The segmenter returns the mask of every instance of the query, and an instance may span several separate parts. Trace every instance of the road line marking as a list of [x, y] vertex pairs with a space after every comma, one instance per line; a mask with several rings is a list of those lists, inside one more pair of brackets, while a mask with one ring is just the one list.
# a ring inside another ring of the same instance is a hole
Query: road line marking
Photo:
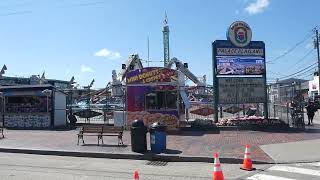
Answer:
[[296, 179], [287, 178], [276, 176], [269, 175], [263, 174], [257, 174], [253, 176], [246, 179], [253, 180], [294, 180]]
[[314, 163], [300, 163], [296, 165], [301, 166], [307, 165], [308, 166], [320, 167], [320, 162], [316, 162]]
[[315, 170], [303, 168], [292, 167], [288, 166], [274, 166], [270, 168], [267, 170], [274, 171], [279, 171], [295, 173], [309, 175], [316, 176], [320, 176], [320, 172], [319, 170]]

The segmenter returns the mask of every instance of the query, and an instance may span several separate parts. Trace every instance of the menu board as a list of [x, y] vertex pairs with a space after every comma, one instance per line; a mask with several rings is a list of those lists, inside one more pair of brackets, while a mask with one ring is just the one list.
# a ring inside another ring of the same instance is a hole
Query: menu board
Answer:
[[266, 101], [265, 96], [264, 80], [263, 78], [251, 78], [248, 77], [244, 78], [219, 78], [219, 103], [222, 104], [234, 104], [255, 103], [262, 103]]

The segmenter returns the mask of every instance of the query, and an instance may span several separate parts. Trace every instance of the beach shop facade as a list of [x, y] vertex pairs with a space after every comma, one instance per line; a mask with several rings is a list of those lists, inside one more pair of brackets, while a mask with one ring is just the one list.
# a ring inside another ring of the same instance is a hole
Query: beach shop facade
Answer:
[[2, 100], [1, 123], [5, 125], [3, 126], [8, 128], [29, 129], [44, 129], [62, 127], [66, 127], [66, 94], [58, 90], [50, 85], [45, 84], [43, 85], [30, 85], [8, 86], [1, 86], [0, 89], [2, 96], [3, 102]]

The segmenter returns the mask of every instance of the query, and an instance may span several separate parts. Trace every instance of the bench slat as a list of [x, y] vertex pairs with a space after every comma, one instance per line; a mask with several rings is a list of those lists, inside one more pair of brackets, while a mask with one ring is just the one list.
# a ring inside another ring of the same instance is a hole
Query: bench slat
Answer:
[[124, 129], [123, 127], [119, 127], [100, 125], [83, 125], [80, 129], [79, 133], [78, 134], [78, 145], [79, 143], [79, 139], [83, 139], [82, 140], [84, 144], [83, 136], [98, 136], [98, 145], [101, 138], [103, 144], [103, 136], [117, 136], [118, 138], [118, 145], [121, 144], [123, 144], [122, 138]]
[[103, 133], [123, 133], [123, 128], [121, 127], [107, 126], [103, 126]]

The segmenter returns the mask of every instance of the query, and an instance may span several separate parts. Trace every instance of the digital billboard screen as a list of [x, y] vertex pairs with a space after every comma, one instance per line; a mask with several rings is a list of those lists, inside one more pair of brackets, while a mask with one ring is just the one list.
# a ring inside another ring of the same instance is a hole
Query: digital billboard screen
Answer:
[[217, 75], [263, 75], [265, 67], [265, 59], [260, 56], [216, 56], [217, 64]]

